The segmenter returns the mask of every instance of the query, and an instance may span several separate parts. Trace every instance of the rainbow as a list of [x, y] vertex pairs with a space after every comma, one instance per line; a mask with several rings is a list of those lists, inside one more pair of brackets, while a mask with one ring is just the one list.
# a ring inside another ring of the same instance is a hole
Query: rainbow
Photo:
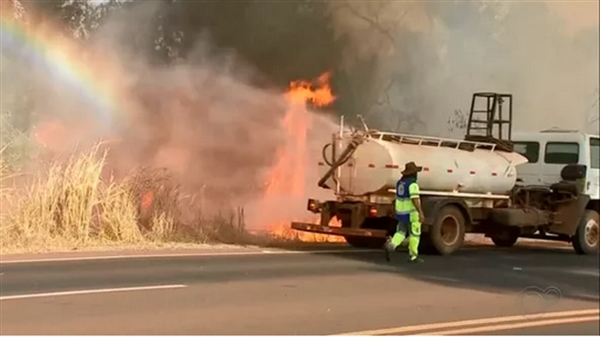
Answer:
[[9, 51], [15, 53], [30, 66], [41, 67], [48, 72], [52, 79], [74, 91], [77, 97], [81, 98], [98, 116], [103, 123], [110, 124], [117, 111], [119, 104], [118, 96], [111, 86], [108, 78], [94, 73], [93, 68], [102, 70], [103, 74], [115, 74], [116, 68], [106, 69], [107, 63], [97, 64], [92, 68], [85, 62], [83, 50], [74, 42], [62, 36], [54, 26], [47, 21], [40, 25], [28, 24], [14, 18], [14, 14], [9, 1], [8, 8], [4, 4], [0, 16], [0, 39], [2, 52]]

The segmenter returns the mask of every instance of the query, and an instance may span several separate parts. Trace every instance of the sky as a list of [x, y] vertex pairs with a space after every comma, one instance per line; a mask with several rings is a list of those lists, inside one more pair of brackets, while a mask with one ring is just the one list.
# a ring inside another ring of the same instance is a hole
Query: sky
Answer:
[[573, 0], [571, 1], [548, 1], [546, 2], [551, 12], [569, 22], [568, 29], [574, 31], [596, 27], [599, 25], [600, 8], [600, 0], [593, 0], [581, 1]]

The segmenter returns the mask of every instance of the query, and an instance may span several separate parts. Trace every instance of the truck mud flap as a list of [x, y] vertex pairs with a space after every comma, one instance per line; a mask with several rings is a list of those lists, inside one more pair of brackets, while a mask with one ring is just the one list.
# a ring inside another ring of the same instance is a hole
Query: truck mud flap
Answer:
[[381, 238], [385, 238], [388, 232], [384, 230], [370, 229], [365, 229], [347, 228], [324, 226], [306, 223], [292, 222], [291, 227], [292, 229], [300, 231], [316, 233], [332, 235], [345, 236], [372, 237]]

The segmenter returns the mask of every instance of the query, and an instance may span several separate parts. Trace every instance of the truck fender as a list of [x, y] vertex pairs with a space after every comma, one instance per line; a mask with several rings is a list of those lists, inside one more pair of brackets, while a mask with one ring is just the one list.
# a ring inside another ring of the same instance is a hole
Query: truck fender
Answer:
[[425, 220], [424, 224], [428, 226], [433, 224], [437, 213], [444, 207], [448, 205], [452, 205], [458, 207], [464, 215], [467, 225], [472, 224], [472, 216], [466, 203], [463, 199], [459, 198], [447, 197], [422, 197], [421, 199], [423, 211], [425, 214]]
[[575, 235], [580, 222], [584, 215], [590, 201], [590, 196], [582, 194], [575, 199], [569, 202], [559, 204], [554, 210], [554, 219], [553, 223], [550, 227], [550, 231], [554, 233], [567, 235], [571, 236]]

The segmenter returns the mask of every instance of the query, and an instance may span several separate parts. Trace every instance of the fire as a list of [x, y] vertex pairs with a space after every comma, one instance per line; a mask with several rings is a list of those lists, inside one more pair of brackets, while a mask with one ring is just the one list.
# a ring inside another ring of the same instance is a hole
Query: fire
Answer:
[[[306, 102], [310, 102], [319, 107], [325, 107], [330, 105], [335, 99], [335, 97], [332, 93], [329, 83], [331, 75], [331, 72], [326, 72], [317, 78], [313, 83], [305, 81], [294, 81], [290, 84], [290, 88], [286, 95], [286, 97], [291, 104], [297, 104], [303, 106], [306, 111]], [[314, 84], [315, 85], [319, 86], [313, 89]], [[307, 111], [304, 115], [308, 115]]]
[[151, 208], [154, 201], [154, 191], [150, 190], [148, 191], [142, 195], [141, 202], [140, 204], [142, 212], [146, 212]]
[[[327, 71], [312, 82], [302, 81], [295, 81], [290, 84], [290, 88], [285, 95], [288, 103], [288, 110], [283, 121], [283, 125], [288, 143], [280, 150], [276, 164], [268, 176], [267, 187], [264, 198], [285, 198], [299, 200], [306, 196], [305, 186], [307, 173], [307, 168], [311, 166], [307, 157], [307, 132], [312, 122], [307, 105], [308, 101], [316, 106], [321, 107], [329, 106], [335, 99], [329, 84], [331, 73]], [[345, 241], [342, 237], [294, 231], [290, 227], [291, 221], [297, 221], [318, 223], [319, 217], [308, 215], [301, 219], [289, 219], [289, 221], [273, 224], [270, 228], [271, 234], [277, 237], [289, 239], [294, 239], [306, 242], [334, 242]], [[331, 225], [340, 225], [334, 220]]]

